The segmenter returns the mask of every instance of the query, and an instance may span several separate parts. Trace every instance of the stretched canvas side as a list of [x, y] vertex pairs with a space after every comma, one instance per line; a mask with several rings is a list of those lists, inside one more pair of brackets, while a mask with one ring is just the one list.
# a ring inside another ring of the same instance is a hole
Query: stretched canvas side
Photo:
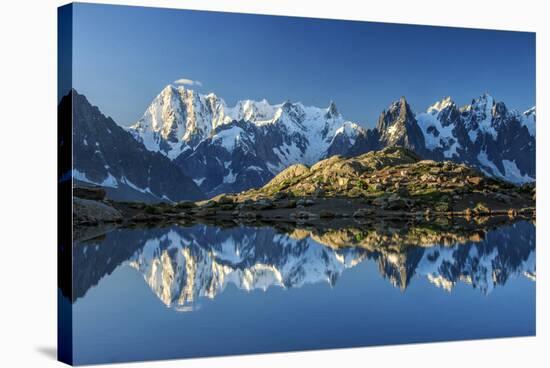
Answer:
[[72, 290], [73, 283], [72, 276], [72, 132], [72, 105], [71, 100], [72, 78], [72, 38], [73, 5], [69, 4], [58, 8], [58, 135], [57, 175], [58, 179], [58, 275], [58, 360], [71, 365], [73, 361], [73, 346]]

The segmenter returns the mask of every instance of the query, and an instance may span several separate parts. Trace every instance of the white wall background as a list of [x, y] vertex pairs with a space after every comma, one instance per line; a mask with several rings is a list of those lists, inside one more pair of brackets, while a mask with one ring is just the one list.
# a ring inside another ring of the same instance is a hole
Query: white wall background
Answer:
[[[56, 7], [65, 3], [57, 0], [5, 0], [0, 3], [0, 278], [0, 367], [47, 367], [62, 365], [55, 361], [56, 331]], [[274, 354], [121, 365], [136, 367], [277, 367], [294, 365], [327, 367], [336, 366], [356, 367], [405, 365], [409, 367], [435, 367], [496, 366], [500, 367], [541, 366], [548, 357], [549, 336], [550, 332], [548, 312], [548, 252], [546, 248], [549, 237], [549, 174], [545, 168], [549, 155], [550, 130], [546, 124], [549, 97], [548, 80], [550, 33], [546, 2], [538, 0], [495, 1], [465, 0], [451, 2], [415, 0], [372, 1], [342, 0], [326, 2], [301, 0], [138, 0], [130, 1], [113, 0], [95, 2], [241, 12], [438, 25], [532, 31], [537, 31], [537, 107], [538, 121], [537, 184], [538, 188], [537, 243], [537, 337], [322, 351], [303, 353]]]

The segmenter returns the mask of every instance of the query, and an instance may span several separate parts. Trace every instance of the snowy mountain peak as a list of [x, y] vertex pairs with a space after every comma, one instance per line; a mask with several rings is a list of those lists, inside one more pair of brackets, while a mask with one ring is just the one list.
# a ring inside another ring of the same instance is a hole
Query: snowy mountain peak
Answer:
[[141, 119], [127, 129], [139, 141], [143, 143], [148, 150], [161, 152], [172, 159], [178, 156], [181, 152], [198, 143], [203, 137], [207, 135], [218, 125], [225, 123], [225, 102], [212, 94], [205, 96], [183, 86], [168, 85], [155, 98], [145, 112]]
[[489, 115], [491, 111], [495, 102], [494, 98], [488, 93], [486, 92], [481, 95], [481, 96], [477, 98], [472, 100], [471, 108], [475, 111], [479, 111]]
[[355, 142], [355, 140], [360, 133], [364, 134], [365, 130], [357, 124], [356, 124], [352, 122], [346, 121], [335, 131], [335, 138], [339, 135], [347, 136], [350, 140], [350, 143], [353, 145]]
[[241, 120], [257, 122], [259, 123], [265, 121], [271, 120], [274, 118], [276, 111], [276, 107], [270, 105], [266, 99], [262, 99], [261, 101], [246, 100], [238, 101], [235, 107], [231, 109], [228, 109], [228, 115], [235, 120]]
[[281, 110], [286, 114], [290, 116], [293, 120], [297, 121], [301, 120], [300, 119], [304, 114], [304, 106], [300, 103], [293, 103], [287, 100], [281, 106]]
[[[213, 136], [222, 125], [237, 121], [242, 121], [257, 127], [277, 124], [289, 134], [298, 131], [305, 131], [314, 126], [321, 127], [326, 133], [335, 132], [344, 121], [333, 102], [325, 109], [314, 107], [307, 107], [298, 102], [285, 101], [281, 104], [272, 105], [265, 99], [258, 101], [248, 99], [239, 101], [232, 107], [228, 107], [223, 99], [212, 93], [205, 95], [200, 94], [183, 86], [175, 86], [170, 84], [166, 86], [152, 102], [145, 112], [141, 119], [127, 129], [136, 139], [144, 144], [148, 150], [162, 153], [171, 159], [175, 159], [183, 152], [195, 149], [200, 142]], [[331, 124], [339, 125], [334, 127], [326, 125], [329, 120]]]
[[493, 104], [491, 103], [494, 102], [494, 97], [488, 92], [486, 91], [480, 95], [477, 99], [473, 99], [476, 101], [481, 101], [479, 102], [485, 101], [489, 103], [489, 104]]
[[451, 107], [456, 107], [455, 103], [454, 102], [450, 96], [448, 96], [442, 99], [443, 100], [438, 101], [427, 109], [427, 112], [431, 114], [436, 115], [440, 113], [442, 111]]
[[494, 98], [486, 92], [478, 98], [472, 100], [471, 104], [466, 106], [461, 109], [462, 114], [467, 117], [465, 124], [472, 143], [475, 143], [480, 134], [488, 134], [495, 140], [497, 139], [498, 133], [493, 124], [493, 113], [495, 102]]

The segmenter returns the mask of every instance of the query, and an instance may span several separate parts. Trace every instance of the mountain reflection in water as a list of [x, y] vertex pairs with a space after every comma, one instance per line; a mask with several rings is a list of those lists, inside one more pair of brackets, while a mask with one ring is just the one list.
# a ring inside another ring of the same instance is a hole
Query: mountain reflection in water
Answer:
[[426, 278], [435, 286], [450, 293], [457, 283], [466, 283], [486, 295], [499, 285], [503, 285], [512, 277], [528, 277], [534, 281], [536, 277], [535, 260], [535, 226], [526, 220], [486, 231], [435, 233], [424, 228], [388, 229], [380, 230], [349, 227], [335, 230], [296, 229], [283, 231], [270, 227], [223, 227], [200, 224], [184, 227], [174, 225], [162, 228], [142, 229], [115, 229], [100, 237], [74, 244], [74, 301], [82, 297], [105, 276], [112, 273], [116, 268], [128, 265], [138, 271], [159, 299], [166, 305], [176, 310], [189, 311], [203, 298], [216, 298], [230, 283], [245, 291], [274, 288], [299, 288], [308, 284], [325, 283], [337, 287], [338, 280], [345, 270], [361, 266], [366, 259], [377, 263], [380, 274], [394, 286], [404, 292], [415, 277]]

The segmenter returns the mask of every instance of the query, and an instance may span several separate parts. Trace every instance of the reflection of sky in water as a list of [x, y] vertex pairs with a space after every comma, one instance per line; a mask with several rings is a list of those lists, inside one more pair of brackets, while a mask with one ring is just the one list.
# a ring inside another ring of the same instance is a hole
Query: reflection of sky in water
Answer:
[[535, 332], [535, 232], [532, 223], [521, 222], [486, 233], [484, 238], [453, 245], [417, 246], [374, 245], [367, 242], [361, 247], [334, 248], [350, 234], [283, 234], [268, 228], [236, 228], [224, 229], [203, 225], [144, 230], [115, 230], [100, 240], [79, 244], [75, 250], [75, 280], [74, 329], [76, 362], [83, 363], [247, 353], [507, 336], [529, 335]]

